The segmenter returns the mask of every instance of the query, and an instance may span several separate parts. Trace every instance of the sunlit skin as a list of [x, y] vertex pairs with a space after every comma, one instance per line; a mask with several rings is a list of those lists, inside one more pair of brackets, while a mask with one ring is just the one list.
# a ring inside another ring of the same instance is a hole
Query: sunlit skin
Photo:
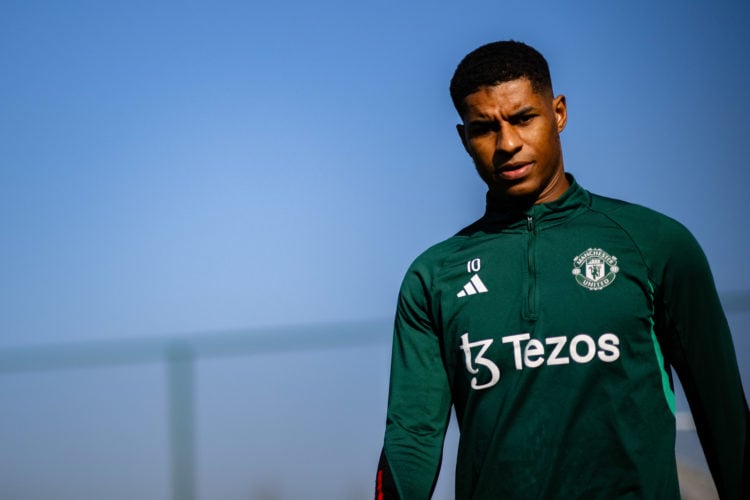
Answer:
[[465, 149], [472, 158], [480, 176], [488, 186], [490, 192], [510, 205], [522, 208], [526, 206], [554, 201], [562, 195], [570, 185], [565, 175], [559, 135], [566, 125], [567, 115], [565, 97], [561, 95], [554, 97], [550, 91], [536, 92], [528, 80], [523, 78], [484, 87], [464, 98], [463, 123], [456, 126]]

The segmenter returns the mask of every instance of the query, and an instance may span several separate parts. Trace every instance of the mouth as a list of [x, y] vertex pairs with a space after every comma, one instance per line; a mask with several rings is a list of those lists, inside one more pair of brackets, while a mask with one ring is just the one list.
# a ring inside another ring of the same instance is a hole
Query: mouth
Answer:
[[505, 164], [495, 170], [496, 175], [501, 178], [507, 180], [515, 180], [524, 177], [530, 170], [532, 168], [533, 162], [513, 162], [515, 163]]

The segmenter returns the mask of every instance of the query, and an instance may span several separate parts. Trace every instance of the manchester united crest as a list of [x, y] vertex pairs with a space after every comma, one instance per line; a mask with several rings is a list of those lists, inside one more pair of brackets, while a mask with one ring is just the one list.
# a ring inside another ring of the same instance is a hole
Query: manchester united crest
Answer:
[[597, 291], [602, 290], [613, 283], [619, 270], [616, 257], [611, 255], [599, 248], [590, 248], [573, 259], [574, 267], [572, 271], [576, 281], [580, 285], [590, 290]]

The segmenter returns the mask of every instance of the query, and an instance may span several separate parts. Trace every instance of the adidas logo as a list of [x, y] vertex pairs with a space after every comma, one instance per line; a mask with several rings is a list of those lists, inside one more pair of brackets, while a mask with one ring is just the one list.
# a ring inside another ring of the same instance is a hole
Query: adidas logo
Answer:
[[473, 295], [479, 293], [484, 293], [488, 292], [488, 290], [477, 274], [474, 274], [468, 283], [464, 285], [463, 289], [457, 293], [457, 297], [464, 297], [468, 295]]

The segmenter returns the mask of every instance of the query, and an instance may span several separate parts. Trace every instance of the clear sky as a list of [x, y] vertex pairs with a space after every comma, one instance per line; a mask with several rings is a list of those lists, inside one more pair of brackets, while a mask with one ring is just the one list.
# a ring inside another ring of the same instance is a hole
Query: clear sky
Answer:
[[681, 219], [699, 238], [711, 260], [720, 290], [746, 289], [750, 274], [743, 262], [749, 248], [744, 194], [750, 178], [747, 167], [750, 69], [746, 63], [749, 36], [744, 22], [750, 10], [745, 2], [580, 2], [564, 7], [555, 2], [371, 2], [85, 2], [5, 2], [0, 13], [0, 258], [4, 264], [0, 284], [2, 345], [73, 338], [114, 337], [221, 328], [391, 316], [396, 288], [409, 261], [426, 246], [447, 237], [482, 213], [484, 189], [457, 139], [447, 85], [455, 65], [466, 52], [489, 40], [514, 37], [536, 46], [550, 61], [556, 92], [567, 95], [570, 119], [563, 135], [566, 165], [589, 190], [642, 203]]
[[[455, 133], [457, 118], [446, 89], [456, 63], [469, 51], [490, 40], [514, 38], [536, 46], [549, 60], [555, 91], [567, 95], [569, 118], [563, 139], [566, 168], [590, 191], [647, 205], [682, 221], [704, 246], [721, 293], [750, 288], [750, 240], [747, 215], [750, 66], [748, 62], [750, 3], [738, 1], [538, 2], [534, 1], [414, 2], [289, 1], [125, 2], [4, 0], [0, 10], [0, 347], [72, 340], [159, 336], [199, 331], [391, 317], [400, 280], [411, 260], [428, 246], [447, 237], [482, 214], [485, 191]], [[382, 388], [387, 352], [376, 382]], [[744, 342], [740, 358], [750, 359]]]

